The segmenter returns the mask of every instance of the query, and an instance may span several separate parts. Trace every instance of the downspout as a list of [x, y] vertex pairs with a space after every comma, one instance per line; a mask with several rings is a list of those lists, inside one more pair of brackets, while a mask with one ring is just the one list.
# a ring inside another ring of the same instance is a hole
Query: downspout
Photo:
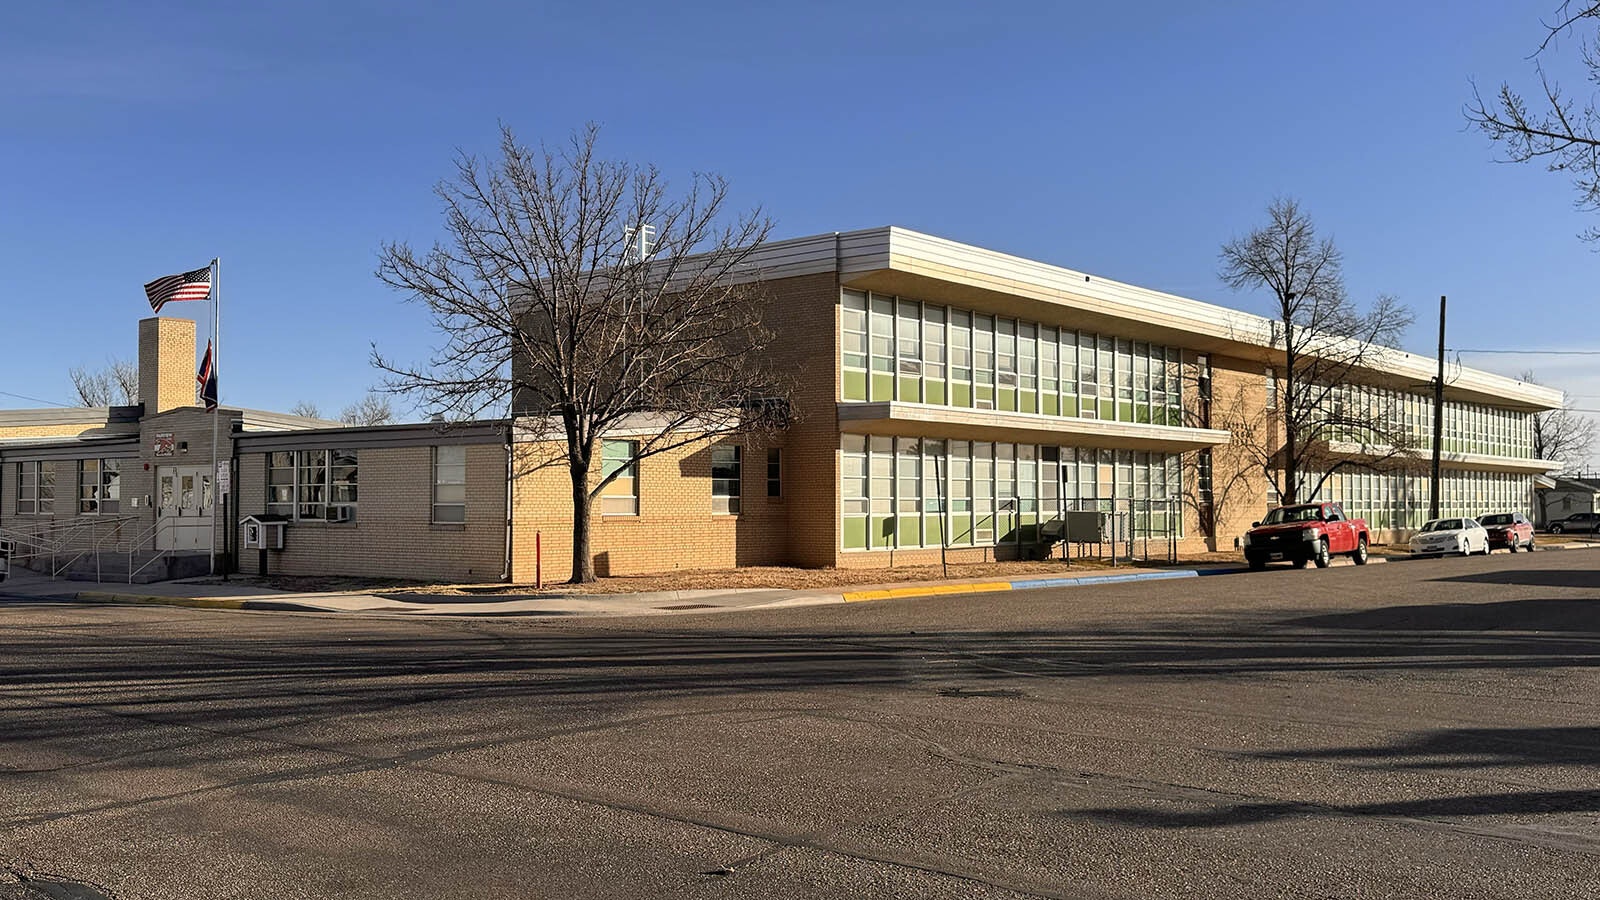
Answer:
[[504, 445], [505, 457], [505, 538], [503, 570], [501, 574], [501, 581], [506, 584], [513, 580], [513, 528], [514, 524], [513, 501], [513, 429], [512, 420], [508, 419], [505, 428], [505, 441]]

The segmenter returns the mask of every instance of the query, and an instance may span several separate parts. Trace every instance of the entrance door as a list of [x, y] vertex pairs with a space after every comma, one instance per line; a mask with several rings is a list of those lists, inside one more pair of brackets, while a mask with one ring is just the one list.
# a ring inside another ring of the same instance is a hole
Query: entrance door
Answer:
[[156, 550], [205, 550], [211, 548], [212, 485], [208, 466], [160, 466], [157, 470], [157, 511]]

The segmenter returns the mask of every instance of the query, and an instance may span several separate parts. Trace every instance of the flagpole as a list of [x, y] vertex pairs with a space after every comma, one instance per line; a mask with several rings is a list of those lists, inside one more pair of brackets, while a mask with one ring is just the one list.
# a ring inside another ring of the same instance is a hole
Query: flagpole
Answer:
[[220, 259], [215, 257], [212, 262], [211, 293], [213, 309], [213, 323], [210, 375], [219, 385], [217, 405], [212, 411], [212, 444], [210, 482], [212, 487], [209, 568], [209, 574], [215, 575], [216, 562], [217, 505], [221, 498], [217, 464], [218, 460], [218, 420], [220, 416], [220, 380], [219, 376], [220, 340], [220, 291], [219, 287]]

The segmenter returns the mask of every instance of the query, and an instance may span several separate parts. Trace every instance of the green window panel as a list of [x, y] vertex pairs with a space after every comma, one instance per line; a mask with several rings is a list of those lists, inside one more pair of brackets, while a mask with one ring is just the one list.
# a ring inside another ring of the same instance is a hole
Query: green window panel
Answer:
[[913, 376], [899, 376], [899, 395], [898, 400], [902, 402], [921, 402], [920, 378]]
[[951, 406], [969, 408], [972, 406], [972, 388], [970, 384], [957, 383], [951, 385]]
[[1114, 400], [1100, 400], [1098, 403], [1099, 418], [1106, 420], [1113, 420], [1115, 416]]
[[973, 542], [972, 525], [972, 518], [971, 514], [956, 513], [951, 516], [951, 530], [949, 540], [950, 545], [969, 545]]
[[884, 401], [893, 400], [894, 376], [890, 374], [873, 372], [871, 382], [871, 399], [875, 401]]
[[1133, 406], [1132, 402], [1119, 402], [1117, 410], [1117, 421], [1130, 422], [1134, 421]]
[[1151, 424], [1151, 411], [1149, 406], [1137, 406], [1135, 413], [1136, 417], [1136, 421], [1142, 424]]
[[871, 538], [871, 545], [873, 549], [881, 549], [894, 547], [895, 517], [872, 517], [871, 522], [870, 532]]
[[843, 548], [849, 550], [866, 549], [868, 545], [868, 519], [863, 516], [846, 516], [843, 522]]
[[1065, 416], [1076, 417], [1079, 415], [1079, 404], [1077, 396], [1071, 396], [1063, 395], [1061, 398], [1061, 414]]
[[925, 395], [924, 402], [937, 405], [946, 405], [946, 387], [943, 382], [933, 381], [928, 381], [924, 387]]
[[866, 372], [846, 370], [843, 374], [843, 395], [845, 400], [852, 400], [865, 401], [869, 399], [868, 390], [868, 380]]
[[947, 542], [942, 521], [937, 515], [931, 515], [924, 518], [923, 546], [938, 547], [943, 543]]
[[898, 516], [898, 546], [902, 548], [921, 546], [919, 530], [920, 530], [919, 517], [915, 515]]
[[1020, 411], [1027, 413], [1033, 413], [1037, 412], [1036, 396], [1031, 392], [1022, 392], [1020, 395]]
[[995, 389], [990, 386], [978, 386], [976, 389], [976, 399], [980, 405], [987, 404], [991, 409], [995, 401]]
[[1017, 392], [1013, 389], [1002, 389], [999, 391], [998, 404], [998, 408], [1004, 411], [1017, 411]]
[[1042, 396], [1042, 402], [1043, 406], [1041, 412], [1046, 415], [1052, 416], [1056, 416], [1060, 415], [1060, 399], [1058, 395], [1052, 394], [1046, 394]]

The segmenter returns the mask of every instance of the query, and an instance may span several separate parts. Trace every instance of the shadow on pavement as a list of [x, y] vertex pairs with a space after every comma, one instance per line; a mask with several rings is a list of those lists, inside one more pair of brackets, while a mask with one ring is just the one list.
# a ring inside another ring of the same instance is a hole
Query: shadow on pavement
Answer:
[[1453, 576], [1434, 580], [1440, 582], [1517, 585], [1543, 587], [1600, 588], [1600, 570], [1591, 569], [1525, 570], [1511, 569]]
[[[254, 631], [106, 629], [80, 625], [9, 631], [0, 661], [0, 695], [14, 706], [0, 709], [0, 741], [81, 737], [108, 726], [104, 717], [45, 713], [53, 696], [92, 696], [95, 709], [117, 716], [238, 733], [290, 720], [314, 720], [431, 703], [466, 704], [512, 697], [606, 713], [668, 695], [733, 695], [754, 691], [799, 691], [841, 684], [941, 692], [957, 686], [970, 693], [1027, 676], [1035, 686], [1084, 677], [1222, 678], [1265, 673], [1393, 673], [1583, 668], [1600, 666], [1600, 601], [1533, 599], [1505, 603], [1394, 607], [1330, 615], [1285, 617], [1283, 613], [1209, 625], [1191, 618], [1146, 622], [1136, 627], [998, 631], [872, 632], [731, 630], [699, 627], [640, 631], [602, 627], [491, 629], [464, 622], [427, 624], [304, 618], [249, 622]], [[28, 705], [42, 713], [19, 724], [16, 711]], [[1575, 743], [1594, 750], [1593, 735], [1579, 735]]]
[[1516, 815], [1600, 812], [1600, 790], [1576, 791], [1528, 791], [1329, 806], [1295, 803], [1247, 803], [1212, 809], [1178, 812], [1128, 808], [1063, 811], [1063, 817], [1136, 827], [1171, 828], [1212, 828], [1250, 825], [1292, 817], [1335, 815], [1401, 817], [1463, 817], [1485, 815]]
[[1490, 631], [1600, 633], [1600, 600], [1560, 598], [1556, 599], [1532, 599], [1483, 603], [1439, 603], [1384, 607], [1354, 612], [1324, 614], [1288, 620], [1285, 625], [1310, 629], [1479, 632]]
[[[1452, 817], [1600, 812], [1600, 789], [1508, 792], [1337, 805], [1282, 802], [1233, 804], [1203, 809], [1179, 810], [1132, 807], [1061, 811], [1063, 816], [1113, 824], [1162, 828], [1208, 828], [1250, 825], [1289, 817], [1328, 816]], [[1330, 761], [1391, 770], [1452, 769], [1549, 765], [1595, 765], [1600, 759], [1600, 727], [1560, 727], [1556, 728], [1467, 728], [1423, 732], [1391, 745], [1278, 751], [1255, 754], [1258, 758], [1294, 761]]]
[[1359, 746], [1258, 754], [1263, 757], [1354, 762], [1369, 761], [1389, 769], [1417, 769], [1555, 764], [1600, 765], [1600, 726], [1571, 727], [1501, 728], [1466, 728], [1421, 732], [1405, 741], [1386, 746]]

